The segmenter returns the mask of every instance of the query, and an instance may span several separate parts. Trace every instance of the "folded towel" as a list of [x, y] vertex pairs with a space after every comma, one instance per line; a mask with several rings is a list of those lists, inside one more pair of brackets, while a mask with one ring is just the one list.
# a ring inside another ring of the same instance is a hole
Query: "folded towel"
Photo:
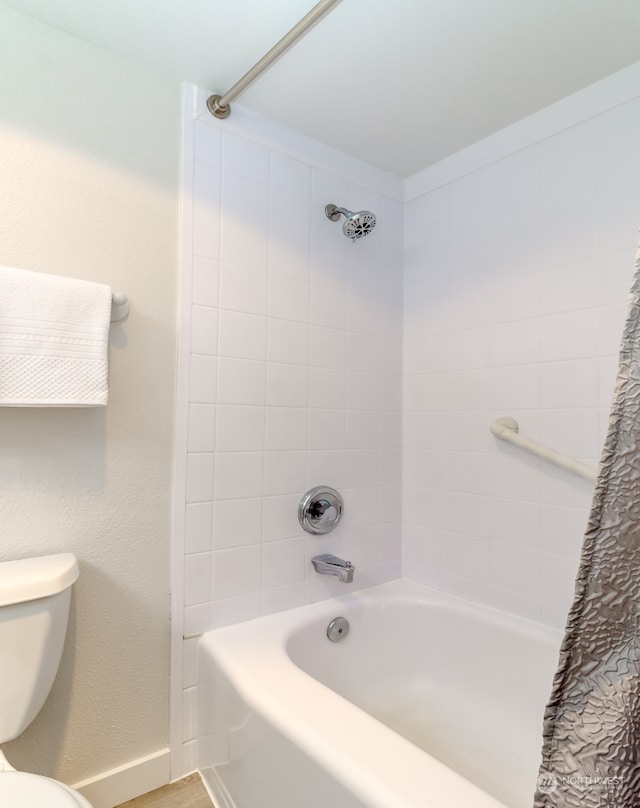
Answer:
[[0, 406], [49, 407], [102, 406], [107, 404], [108, 343], [111, 303], [111, 289], [105, 285], [0, 266]]

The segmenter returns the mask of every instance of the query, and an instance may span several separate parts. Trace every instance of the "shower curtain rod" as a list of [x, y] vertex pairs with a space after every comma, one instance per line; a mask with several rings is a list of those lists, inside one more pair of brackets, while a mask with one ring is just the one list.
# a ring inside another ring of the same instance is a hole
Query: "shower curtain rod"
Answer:
[[246, 74], [223, 95], [211, 95], [207, 100], [207, 107], [212, 115], [221, 119], [227, 118], [231, 113], [230, 103], [239, 95], [262, 73], [311, 28], [318, 21], [335, 6], [339, 4], [342, 0], [321, 0], [287, 33]]
[[575, 459], [519, 434], [519, 426], [516, 420], [508, 416], [504, 416], [493, 421], [490, 426], [490, 431], [498, 438], [514, 444], [525, 450], [585, 479], [591, 482], [595, 482], [597, 478], [597, 470]]

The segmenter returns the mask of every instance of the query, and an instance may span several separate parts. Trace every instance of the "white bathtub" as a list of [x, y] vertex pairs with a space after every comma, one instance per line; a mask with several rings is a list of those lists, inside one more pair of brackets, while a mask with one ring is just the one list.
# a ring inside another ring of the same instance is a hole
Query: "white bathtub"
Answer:
[[[204, 634], [200, 644], [199, 769], [222, 808], [531, 808], [539, 762], [543, 710], [550, 691], [561, 633], [403, 580], [381, 586]], [[347, 617], [351, 628], [347, 639], [334, 644], [326, 638], [327, 624], [337, 616]]]

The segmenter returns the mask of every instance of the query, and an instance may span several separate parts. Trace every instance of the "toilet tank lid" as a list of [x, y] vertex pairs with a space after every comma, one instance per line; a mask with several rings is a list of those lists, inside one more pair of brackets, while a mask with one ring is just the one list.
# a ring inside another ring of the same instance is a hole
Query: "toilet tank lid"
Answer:
[[60, 554], [5, 562], [0, 562], [0, 606], [12, 605], [53, 595], [63, 591], [72, 585], [78, 577], [79, 569], [76, 557], [69, 553]]

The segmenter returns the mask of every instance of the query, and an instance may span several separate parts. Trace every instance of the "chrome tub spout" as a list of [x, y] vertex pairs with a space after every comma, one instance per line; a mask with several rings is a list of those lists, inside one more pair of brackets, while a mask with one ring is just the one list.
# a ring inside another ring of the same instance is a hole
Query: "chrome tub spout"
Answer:
[[341, 582], [348, 583], [352, 583], [355, 568], [350, 561], [346, 561], [332, 554], [324, 554], [313, 558], [312, 563], [316, 572], [320, 574], [336, 576]]

